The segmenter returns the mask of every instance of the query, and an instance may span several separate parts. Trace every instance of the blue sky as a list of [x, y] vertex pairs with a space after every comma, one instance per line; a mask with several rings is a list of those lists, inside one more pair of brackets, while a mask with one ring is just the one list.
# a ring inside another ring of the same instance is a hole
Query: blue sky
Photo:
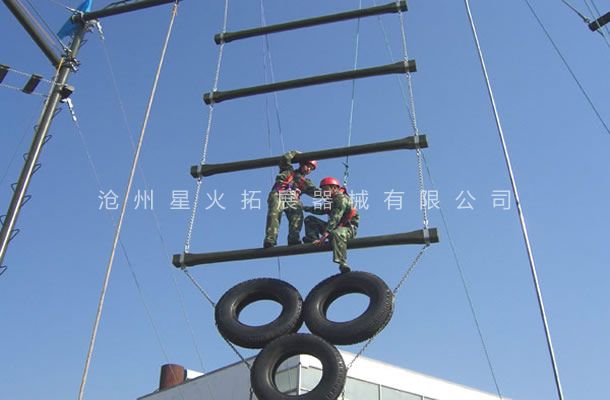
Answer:
[[[29, 193], [33, 196], [18, 220], [19, 235], [11, 244], [5, 262], [9, 268], [0, 278], [1, 399], [69, 399], [77, 393], [113, 232], [108, 213], [116, 218], [119, 212], [100, 210], [99, 188], [86, 155], [91, 154], [104, 192], [111, 190], [122, 198], [133, 152], [120, 104], [124, 107], [132, 135], [138, 134], [170, 15], [170, 5], [104, 20], [105, 43], [92, 31], [79, 56], [81, 70], [69, 80], [76, 88], [73, 99], [87, 151], [66, 109], [57, 116]], [[472, 6], [494, 88], [528, 224], [566, 398], [605, 398], [610, 330], [607, 228], [610, 136], [600, 124], [523, 2], [474, 2]], [[135, 181], [122, 236], [131, 268], [122, 252], [117, 253], [86, 391], [86, 399], [132, 399], [156, 389], [159, 367], [168, 362], [208, 371], [239, 360], [220, 338], [214, 326], [212, 308], [181, 272], [172, 267], [169, 258], [183, 249], [190, 210], [171, 210], [172, 190], [188, 190], [191, 204], [195, 186], [188, 169], [200, 159], [208, 113], [201, 96], [212, 87], [218, 51], [212, 36], [222, 30], [223, 2], [185, 0], [181, 3], [142, 152], [141, 169]], [[516, 211], [493, 208], [492, 191], [511, 189], [463, 3], [443, 0], [437, 2], [412, 2], [404, 16], [410, 57], [418, 61], [413, 79], [418, 125], [431, 144], [425, 153], [434, 183], [426, 176], [426, 187], [438, 191], [502, 394], [513, 399], [556, 399], [550, 363]], [[491, 392], [495, 390], [439, 211], [430, 209], [431, 226], [440, 228], [441, 242], [432, 246], [397, 296], [395, 317], [364, 355]], [[193, 252], [258, 247], [263, 239], [266, 194], [275, 170], [263, 169], [205, 178], [191, 248]], [[369, 210], [362, 210], [360, 237], [420, 229], [416, 154], [404, 151], [351, 158], [350, 190], [369, 192]], [[346, 82], [277, 93], [285, 149], [312, 150], [343, 146], [347, 142], [352, 83]], [[220, 103], [215, 108], [207, 161], [215, 163], [282, 153], [273, 96], [257, 96]], [[352, 69], [357, 23], [353, 21], [269, 36], [276, 80], [282, 80]], [[610, 120], [608, 69], [610, 50], [601, 36], [594, 34], [560, 1], [533, 4], [603, 117]], [[408, 136], [412, 130], [397, 78], [389, 76], [356, 81], [352, 143], [359, 144]], [[3, 128], [0, 147], [1, 201], [6, 208], [43, 98], [0, 87]], [[218, 89], [223, 90], [264, 83], [263, 40], [258, 38], [226, 44]], [[215, 300], [238, 282], [260, 276], [278, 277], [278, 261], [271, 259], [192, 267], [191, 272]], [[3, 37], [0, 62], [20, 71], [53, 76], [48, 62], [4, 6], [0, 12]], [[393, 15], [361, 20], [359, 67], [391, 63], [381, 26], [385, 28], [394, 57], [402, 56], [399, 18]], [[351, 251], [350, 265], [376, 273], [393, 287], [418, 252], [418, 246]], [[281, 258], [280, 277], [295, 285], [303, 295], [336, 269], [326, 254]], [[357, 8], [357, 1], [264, 1], [266, 21], [274, 23]], [[229, 2], [228, 30], [260, 26], [260, 1]], [[59, 29], [68, 15], [55, 1], [34, 4], [50, 26]], [[251, 323], [265, 322], [278, 309], [264, 304], [245, 313]], [[241, 210], [242, 191], [260, 191], [262, 210]], [[342, 160], [326, 160], [311, 178], [343, 174]], [[154, 211], [134, 208], [137, 191], [152, 193]], [[387, 210], [386, 191], [404, 192], [402, 210]], [[356, 295], [337, 304], [337, 316], [364, 305]], [[472, 209], [458, 209], [461, 191], [473, 194]], [[118, 101], [103, 46], [107, 48], [122, 100]], [[11, 72], [4, 83], [21, 87], [26, 78]], [[215, 189], [225, 209], [208, 207]], [[603, 13], [610, 9], [610, 1], [596, 0]], [[574, 1], [575, 6], [586, 13], [584, 1]], [[285, 241], [285, 220], [279, 240]], [[93, 9], [108, 5], [98, 0]]]

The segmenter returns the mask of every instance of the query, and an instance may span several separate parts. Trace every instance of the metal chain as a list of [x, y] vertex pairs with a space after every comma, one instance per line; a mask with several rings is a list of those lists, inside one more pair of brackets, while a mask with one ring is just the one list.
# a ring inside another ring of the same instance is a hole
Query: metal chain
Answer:
[[[430, 245], [426, 243], [422, 248], [411, 264], [405, 272], [392, 292], [394, 297], [392, 301], [395, 303], [395, 299], [401, 287], [404, 283], [415, 267], [419, 262], [421, 258], [426, 250]], [[368, 339], [362, 347], [347, 366], [347, 371], [351, 368], [355, 362], [364, 352], [376, 337], [380, 334], [382, 330], [379, 330], [375, 335]]]
[[[427, 229], [429, 225], [429, 220], [428, 209], [425, 203], [422, 207], [422, 199], [426, 192], [423, 170], [423, 163], [421, 149], [416, 149], [418, 175], [420, 208], [422, 211], [423, 226]], [[413, 86], [411, 73], [407, 71], [406, 76], [408, 92], [408, 104], [407, 106], [411, 121], [413, 130], [416, 137], [420, 134], [418, 129], [413, 90]], [[403, 12], [399, 11], [399, 15], [402, 41], [404, 62], [408, 62], [408, 51], [406, 37], [406, 33], [404, 25], [404, 19]]]
[[425, 244], [420, 251], [410, 266], [403, 275], [400, 280], [396, 287], [393, 289], [393, 293], [395, 297], [396, 296], [402, 286], [421, 258], [429, 246], [430, 248], [430, 244]]
[[[200, 193], [202, 181], [202, 178], [198, 178], [196, 185], [196, 190], [193, 209], [189, 221], [184, 248], [185, 253], [189, 253], [192, 238], [192, 234], [196, 218], [196, 214]], [[213, 96], [209, 106], [209, 111], [207, 125], [204, 137], [204, 141], [202, 155], [200, 163], [204, 164], [207, 159], [208, 148], [213, 118], [214, 105]], [[211, 93], [214, 93], [217, 89], [219, 80], [225, 42], [223, 41], [220, 45], [213, 86]], [[225, 0], [224, 18], [223, 25], [223, 29], [222, 33], [225, 33], [227, 29], [228, 11], [229, 0]]]
[[[350, 105], [350, 110], [348, 124], [348, 134], [347, 147], [351, 146], [353, 129], [353, 120], [355, 103], [356, 81], [355, 78], [352, 82], [351, 100]], [[357, 69], [359, 57], [360, 37], [360, 18], [358, 18], [355, 39], [355, 54], [354, 59], [353, 70]], [[348, 184], [349, 176], [349, 155], [346, 155], [344, 165], [343, 186], [347, 188]], [[360, 0], [359, 3], [359, 9], [362, 9], [362, 1]]]
[[[2, 83], [0, 86], [5, 88], [14, 90], [23, 93], [23, 89], [12, 85]], [[48, 96], [47, 94], [35, 91], [32, 92], [28, 94], [32, 95], [36, 95], [45, 98]]]
[[[10, 67], [7, 72], [11, 72], [30, 78], [33, 74], [28, 73], [14, 69], [15, 68]], [[40, 81], [43, 82], [53, 85], [55, 83], [51, 80], [43, 77], [41, 77]]]
[[211, 298], [208, 294], [203, 288], [188, 271], [187, 269], [183, 269], [183, 270], [185, 274], [198, 289], [202, 294], [208, 301], [213, 308], [217, 305], [216, 304]]

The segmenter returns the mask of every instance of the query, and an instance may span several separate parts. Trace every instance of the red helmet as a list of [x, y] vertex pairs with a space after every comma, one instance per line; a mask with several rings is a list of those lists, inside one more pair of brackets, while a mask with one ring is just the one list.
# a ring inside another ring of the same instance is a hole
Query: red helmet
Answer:
[[300, 164], [301, 166], [305, 165], [309, 165], [312, 169], [313, 170], [315, 170], [317, 167], [318, 162], [315, 160], [309, 160], [305, 161]]
[[320, 187], [334, 185], [339, 187], [340, 186], [339, 182], [336, 178], [330, 177], [326, 177], [320, 181]]

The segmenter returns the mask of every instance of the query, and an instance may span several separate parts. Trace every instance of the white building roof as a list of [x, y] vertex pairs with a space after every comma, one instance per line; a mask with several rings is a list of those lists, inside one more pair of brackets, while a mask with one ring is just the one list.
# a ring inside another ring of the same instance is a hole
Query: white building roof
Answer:
[[[348, 386], [350, 379], [368, 382], [386, 388], [394, 389], [416, 395], [411, 397], [429, 400], [497, 400], [498, 396], [465, 386], [365, 357], [361, 355], [348, 371]], [[239, 362], [189, 380], [183, 384], [172, 388], [156, 392], [143, 396], [138, 400], [248, 400], [250, 393], [250, 375], [249, 370], [243, 363]], [[299, 367], [304, 371], [308, 368], [321, 369], [321, 363], [314, 357], [307, 355], [299, 355], [288, 360], [282, 364], [281, 369], [286, 370]], [[340, 351], [347, 366], [352, 361], [355, 355], [348, 352]], [[383, 395], [383, 391], [380, 387], [379, 392]], [[247, 360], [252, 363], [253, 357]]]

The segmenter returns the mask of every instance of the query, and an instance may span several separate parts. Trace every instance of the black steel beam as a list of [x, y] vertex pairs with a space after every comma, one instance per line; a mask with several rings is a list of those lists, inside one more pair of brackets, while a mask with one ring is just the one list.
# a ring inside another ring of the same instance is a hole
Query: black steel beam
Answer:
[[22, 89], [23, 94], [24, 93], [29, 94], [33, 93], [36, 88], [40, 82], [42, 78], [42, 76], [36, 74], [32, 74]]
[[383, 75], [412, 72], [416, 72], [416, 65], [415, 60], [409, 60], [386, 65], [368, 68], [316, 76], [258, 86], [251, 87], [227, 91], [217, 91], [204, 94], [204, 101], [206, 104], [217, 103], [226, 100], [295, 88], [361, 78]]
[[[314, 253], [323, 252], [332, 250], [329, 242], [322, 245], [308, 244], [304, 244], [289, 246], [279, 246], [265, 249], [261, 248], [194, 254], [189, 253], [185, 254], [177, 254], [173, 256], [172, 262], [175, 267], [179, 268], [197, 265], [243, 260], [266, 258]], [[348, 241], [348, 249], [356, 249], [394, 245], [401, 245], [435, 243], [439, 241], [437, 229], [434, 228], [426, 230], [421, 230], [405, 233], [359, 238]]]
[[[58, 67], [60, 60], [60, 56], [56, 53], [51, 44], [44, 36], [37, 27], [33, 24], [28, 15], [28, 13], [18, 1], [12, 0], [3, 0], [4, 3], [13, 14], [35, 42], [52, 64], [53, 66]], [[5, 40], [9, 40], [7, 37]]]
[[7, 74], [10, 69], [10, 67], [2, 64], [0, 64], [0, 83], [2, 83], [5, 78]]
[[610, 12], [607, 13], [596, 20], [588, 24], [590, 30], [592, 31], [596, 31], [602, 27], [610, 22]]
[[407, 4], [406, 1], [394, 2], [384, 5], [367, 8], [318, 17], [255, 28], [232, 32], [217, 33], [214, 37], [216, 44], [227, 43], [236, 40], [296, 29], [336, 22], [359, 18], [392, 13], [396, 13], [400, 11], [407, 11]]
[[[401, 139], [382, 142], [323, 150], [303, 153], [299, 153], [293, 158], [292, 162], [299, 162], [309, 160], [317, 160], [365, 154], [403, 149], [407, 149], [428, 148], [427, 137], [424, 135], [406, 137]], [[196, 165], [191, 167], [191, 174], [194, 178], [198, 178], [222, 173], [239, 171], [273, 166], [277, 166], [283, 157], [281, 156], [263, 158], [218, 164], [204, 164]]]
[[[144, 0], [117, 6], [105, 8], [100, 10], [90, 12], [82, 14], [82, 21], [88, 21], [129, 12], [161, 5], [170, 3], [174, 3], [181, 0]], [[78, 14], [74, 17], [78, 19]]]

